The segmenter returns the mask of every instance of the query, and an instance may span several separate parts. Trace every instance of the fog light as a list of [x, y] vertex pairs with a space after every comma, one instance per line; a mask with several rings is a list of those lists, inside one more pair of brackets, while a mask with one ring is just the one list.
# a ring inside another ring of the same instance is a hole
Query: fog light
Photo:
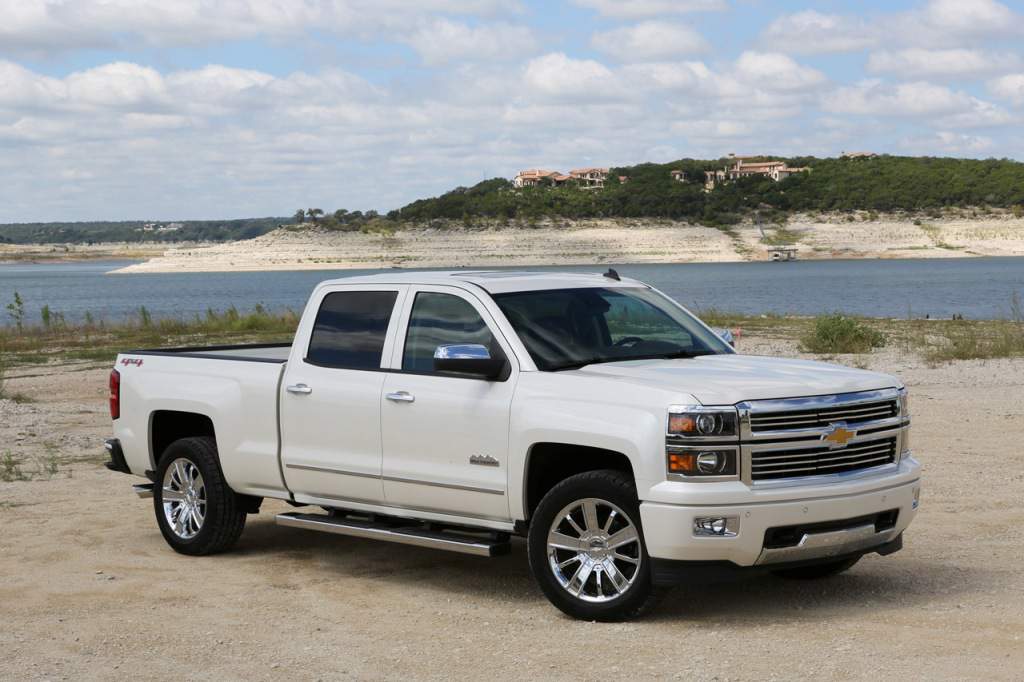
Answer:
[[716, 537], [734, 537], [738, 534], [739, 517], [735, 516], [727, 517], [694, 517], [693, 530], [695, 536]]

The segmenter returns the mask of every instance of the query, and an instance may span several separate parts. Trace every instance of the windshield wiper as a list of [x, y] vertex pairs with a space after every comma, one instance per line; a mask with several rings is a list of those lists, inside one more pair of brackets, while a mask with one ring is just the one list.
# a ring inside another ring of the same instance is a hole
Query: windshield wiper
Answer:
[[549, 368], [548, 371], [561, 371], [565, 370], [578, 369], [591, 364], [598, 364], [623, 360], [628, 358], [595, 357], [586, 360], [558, 365]]
[[658, 358], [663, 359], [692, 358], [709, 355], [718, 354], [716, 351], [706, 350], [702, 350], [698, 351], [683, 351], [647, 356], [647, 358], [652, 359]]
[[694, 358], [707, 355], [718, 354], [714, 351], [704, 350], [698, 351], [680, 351], [669, 353], [665, 353], [619, 357], [594, 357], [586, 360], [558, 365], [550, 368], [546, 371], [560, 371], [577, 369], [594, 364], [601, 364], [615, 362], [624, 362], [638, 360]]

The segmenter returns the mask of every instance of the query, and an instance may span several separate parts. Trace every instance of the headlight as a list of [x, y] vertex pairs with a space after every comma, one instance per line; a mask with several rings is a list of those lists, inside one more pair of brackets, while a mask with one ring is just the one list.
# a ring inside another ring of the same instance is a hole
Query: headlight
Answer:
[[685, 447], [669, 446], [666, 453], [667, 457], [667, 472], [671, 478], [681, 479], [689, 479], [707, 477], [736, 477], [738, 473], [738, 447]]
[[903, 387], [898, 390], [898, 394], [900, 417], [907, 418], [910, 416], [909, 405], [909, 397], [907, 388]]
[[737, 413], [734, 407], [721, 408], [698, 406], [673, 406], [669, 408], [668, 425], [668, 434], [674, 436], [708, 438], [735, 438], [737, 434]]

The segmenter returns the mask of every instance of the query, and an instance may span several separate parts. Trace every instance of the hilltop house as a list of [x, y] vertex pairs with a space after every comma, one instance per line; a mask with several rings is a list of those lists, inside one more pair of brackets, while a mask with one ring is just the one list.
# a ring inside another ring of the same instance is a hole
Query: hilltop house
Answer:
[[608, 168], [579, 168], [570, 171], [569, 176], [582, 188], [586, 189], [603, 187], [607, 178], [609, 170]]
[[675, 169], [677, 170], [671, 170], [670, 173], [672, 180], [683, 183], [687, 182], [687, 176], [685, 172], [681, 170]]
[[721, 170], [705, 171], [705, 189], [709, 191], [719, 183], [757, 175], [767, 176], [777, 182], [795, 173], [803, 172], [809, 169], [803, 167], [791, 168], [783, 161], [749, 161], [761, 157], [739, 156], [730, 153], [729, 157], [733, 162]]
[[512, 185], [518, 187], [534, 187], [544, 184], [556, 184], [556, 178], [567, 177], [556, 171], [552, 171], [536, 169], [532, 169], [518, 172], [512, 181]]
[[533, 186], [559, 186], [571, 182], [584, 189], [599, 188], [603, 187], [608, 175], [608, 168], [581, 168], [571, 170], [568, 176], [558, 171], [535, 169], [519, 171], [513, 180], [513, 186], [517, 188]]
[[841, 154], [841, 158], [848, 158], [852, 159], [863, 158], [875, 158], [879, 156], [879, 154], [873, 152], [863, 151], [858, 151], [850, 152], [843, 151]]

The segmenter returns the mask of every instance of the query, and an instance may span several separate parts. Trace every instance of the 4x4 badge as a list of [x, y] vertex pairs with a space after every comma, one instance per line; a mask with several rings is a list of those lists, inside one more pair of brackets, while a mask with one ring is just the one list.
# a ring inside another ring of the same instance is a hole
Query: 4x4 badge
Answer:
[[821, 436], [822, 440], [828, 442], [830, 448], [836, 448], [845, 446], [852, 438], [856, 436], [856, 431], [847, 429], [843, 423], [833, 423], [826, 433]]

